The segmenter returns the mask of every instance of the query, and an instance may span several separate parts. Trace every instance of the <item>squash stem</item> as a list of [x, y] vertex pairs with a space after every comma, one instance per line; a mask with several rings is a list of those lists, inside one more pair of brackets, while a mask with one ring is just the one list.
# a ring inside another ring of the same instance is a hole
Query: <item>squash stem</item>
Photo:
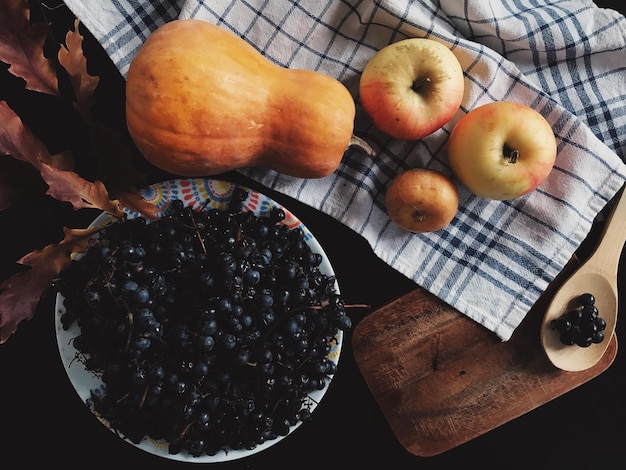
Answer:
[[374, 156], [374, 150], [365, 140], [353, 134], [348, 145], [348, 148], [353, 147], [357, 147], [369, 156]]

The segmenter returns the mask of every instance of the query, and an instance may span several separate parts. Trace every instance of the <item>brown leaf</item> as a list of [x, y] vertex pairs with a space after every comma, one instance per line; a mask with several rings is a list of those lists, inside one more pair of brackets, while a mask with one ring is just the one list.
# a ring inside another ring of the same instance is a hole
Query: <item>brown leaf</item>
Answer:
[[4, 155], [10, 155], [32, 165], [39, 173], [48, 186], [47, 193], [58, 200], [70, 202], [75, 209], [86, 208], [98, 208], [117, 216], [122, 214], [118, 201], [109, 199], [107, 190], [102, 182], [98, 181], [93, 183], [86, 180], [73, 171], [66, 163], [71, 160], [62, 156], [53, 156], [49, 154], [45, 146], [28, 128], [24, 126], [21, 120], [5, 102], [0, 102], [0, 121], [4, 123], [0, 131], [0, 152]]
[[43, 163], [40, 168], [40, 172], [49, 187], [47, 194], [58, 200], [70, 202], [75, 209], [90, 208], [98, 208], [111, 214], [118, 217], [122, 216], [123, 212], [119, 205], [119, 201], [110, 199], [105, 185], [100, 181], [91, 182], [86, 180], [73, 171], [60, 170], [52, 166]]
[[141, 214], [145, 218], [154, 220], [158, 218], [159, 210], [155, 205], [148, 202], [137, 192], [124, 192], [119, 194], [120, 205]]
[[54, 63], [44, 56], [43, 46], [50, 29], [48, 24], [42, 23], [30, 24], [30, 8], [27, 0], [1, 0], [0, 5], [0, 60], [10, 65], [9, 71], [13, 74], [24, 79], [28, 89], [49, 94], [58, 95], [58, 83]]
[[61, 46], [58, 53], [58, 58], [60, 63], [68, 73], [76, 98], [78, 111], [86, 122], [90, 122], [91, 118], [90, 109], [94, 102], [94, 92], [99, 82], [99, 77], [88, 74], [87, 69], [87, 61], [82, 48], [83, 37], [79, 31], [79, 20], [77, 19], [74, 24], [74, 30], [67, 33], [66, 37], [65, 46]]
[[122, 139], [122, 134], [118, 131], [95, 121], [92, 125], [93, 151], [94, 157], [100, 162], [100, 171], [110, 193], [119, 200], [122, 205], [140, 213], [146, 217], [153, 218], [157, 215], [155, 206], [145, 201], [140, 195], [138, 188], [146, 186], [145, 175], [137, 171], [132, 163], [134, 156], [129, 147], [124, 145]]
[[87, 73], [87, 61], [82, 47], [83, 37], [79, 31], [79, 19], [74, 22], [74, 30], [68, 32], [66, 36], [65, 47], [61, 47], [58, 54], [59, 62], [68, 73], [77, 99], [77, 108], [85, 121], [89, 123], [90, 133], [93, 143], [92, 147], [93, 157], [100, 162], [100, 173], [106, 178], [107, 188], [118, 196], [122, 205], [140, 213], [145, 216], [151, 218], [156, 217], [156, 208], [141, 198], [137, 189], [145, 184], [145, 178], [132, 165], [133, 154], [128, 147], [122, 144], [122, 136], [120, 132], [91, 119], [90, 109], [96, 99], [94, 93], [100, 78]]
[[[31, 167], [35, 173], [41, 173], [42, 165], [47, 164], [63, 169], [71, 169], [72, 161], [68, 154], [51, 155], [42, 141], [29, 129], [23, 123], [20, 117], [8, 106], [6, 102], [0, 101], [0, 155], [7, 156], [4, 161], [2, 178], [0, 180], [0, 198], [2, 202], [2, 208], [6, 210], [18, 196], [18, 192], [21, 188], [22, 193], [31, 193], [41, 188], [41, 177], [35, 178], [24, 166], [13, 164], [11, 160], [19, 161]], [[15, 185], [20, 181], [33, 183], [32, 186], [19, 188]], [[23, 181], [22, 176], [29, 176], [28, 181]], [[44, 183], [43, 192], [46, 188]]]
[[0, 343], [4, 343], [17, 329], [18, 324], [22, 321], [31, 319], [41, 297], [50, 287], [54, 279], [71, 261], [70, 255], [74, 252], [83, 252], [86, 248], [88, 239], [98, 230], [97, 228], [83, 229], [66, 229], [64, 231], [64, 238], [60, 243], [46, 246], [43, 250], [34, 251], [26, 255], [17, 262], [21, 264], [32, 268], [15, 274], [3, 282], [0, 286]]
[[18, 159], [31, 164], [35, 169], [39, 170], [41, 162], [56, 166], [61, 169], [71, 169], [72, 160], [68, 155], [62, 154], [54, 156], [50, 154], [42, 141], [29, 129], [24, 125], [21, 119], [4, 101], [0, 101], [0, 154], [5, 155], [10, 155]]

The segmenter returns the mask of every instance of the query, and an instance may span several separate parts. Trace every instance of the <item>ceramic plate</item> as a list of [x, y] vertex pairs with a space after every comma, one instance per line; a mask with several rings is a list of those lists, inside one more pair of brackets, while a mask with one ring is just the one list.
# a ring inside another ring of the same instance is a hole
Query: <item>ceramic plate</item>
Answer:
[[[160, 212], [165, 210], [169, 202], [178, 199], [197, 209], [209, 201], [208, 207], [221, 208], [226, 207], [232, 196], [235, 189], [242, 186], [233, 183], [211, 179], [177, 179], [154, 184], [143, 191], [142, 196], [157, 207]], [[105, 386], [96, 374], [86, 369], [80, 352], [73, 347], [72, 339], [80, 333], [75, 323], [67, 330], [63, 329], [60, 319], [64, 311], [62, 296], [57, 295], [55, 309], [55, 324], [58, 347], [62, 361], [71, 383], [80, 397], [91, 409], [90, 402], [91, 391], [101, 389]], [[167, 442], [144, 438], [140, 443], [135, 444], [121, 436], [127, 442], [147, 452], [173, 460], [200, 463], [208, 463], [228, 461], [242, 458], [257, 453], [274, 445], [290, 434], [303, 423], [299, 423], [292, 427], [289, 434], [264, 443], [251, 450], [237, 450], [221, 451], [213, 456], [194, 457], [185, 452], [170, 455]], [[248, 197], [243, 203], [243, 211], [253, 211], [257, 216], [267, 215], [273, 206], [282, 207], [286, 215], [284, 223], [291, 228], [300, 227], [305, 234], [305, 239], [313, 251], [322, 255], [323, 260], [319, 268], [325, 275], [334, 275], [332, 267], [322, 248], [311, 232], [290, 212], [279, 204], [263, 194], [244, 187], [248, 192]], [[342, 335], [341, 330], [329, 357], [334, 363], [338, 362], [341, 349]], [[330, 381], [328, 380], [324, 388], [309, 395], [312, 401], [311, 412], [327, 391]], [[101, 226], [112, 219], [106, 214], [101, 214], [90, 226]], [[129, 218], [138, 217], [138, 213], [127, 211]], [[96, 415], [103, 424], [108, 427], [106, 420]], [[340, 288], [336, 285], [337, 293]]]

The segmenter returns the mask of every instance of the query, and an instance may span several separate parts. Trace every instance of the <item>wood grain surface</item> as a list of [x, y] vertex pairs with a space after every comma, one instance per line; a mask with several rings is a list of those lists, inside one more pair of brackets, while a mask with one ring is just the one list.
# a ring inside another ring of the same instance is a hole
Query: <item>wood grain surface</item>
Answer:
[[420, 287], [373, 312], [356, 326], [352, 340], [355, 360], [370, 389], [399, 442], [411, 453], [420, 456], [431, 456], [445, 452], [540, 406], [597, 376], [610, 366], [617, 354], [617, 339], [613, 335], [606, 354], [594, 367], [580, 372], [564, 372], [552, 366], [541, 348], [539, 330], [542, 317], [553, 288], [576, 264], [572, 262], [532, 309], [509, 341], [503, 342], [494, 334], [441, 301]]

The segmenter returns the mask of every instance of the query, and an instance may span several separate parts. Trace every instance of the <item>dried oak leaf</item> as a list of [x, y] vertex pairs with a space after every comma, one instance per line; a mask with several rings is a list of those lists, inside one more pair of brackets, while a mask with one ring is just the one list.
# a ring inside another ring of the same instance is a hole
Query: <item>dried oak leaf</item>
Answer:
[[64, 240], [56, 244], [51, 244], [40, 250], [31, 252], [20, 259], [18, 263], [31, 267], [28, 270], [15, 274], [0, 285], [0, 343], [4, 343], [17, 329], [18, 324], [22, 321], [31, 319], [42, 296], [50, 287], [55, 277], [71, 263], [71, 252], [83, 252], [86, 248], [89, 239], [99, 228], [79, 229], [72, 229], [64, 228]]
[[58, 95], [58, 83], [54, 63], [44, 55], [43, 46], [50, 29], [49, 25], [41, 22], [30, 24], [30, 7], [27, 0], [1, 0], [0, 5], [0, 61], [10, 65], [9, 71], [14, 75], [20, 77], [25, 80], [27, 89], [54, 95]]
[[15, 158], [30, 164], [38, 171], [41, 163], [49, 164], [61, 169], [72, 169], [72, 158], [66, 153], [51, 155], [42, 141], [28, 128], [24, 124], [20, 117], [10, 108], [6, 102], [0, 100], [0, 121], [2, 125], [0, 128], [0, 154], [5, 155], [10, 155]]
[[95, 101], [95, 91], [99, 83], [99, 77], [90, 75], [87, 70], [87, 62], [82, 45], [84, 39], [79, 30], [80, 21], [76, 19], [74, 23], [74, 28], [66, 34], [65, 45], [60, 47], [58, 54], [58, 60], [70, 78], [76, 100], [77, 109], [89, 127], [93, 144], [92, 148], [93, 156], [100, 164], [100, 173], [106, 181], [106, 185], [109, 192], [117, 196], [122, 205], [140, 213], [149, 218], [156, 218], [157, 208], [143, 199], [139, 193], [138, 187], [145, 186], [145, 177], [132, 166], [133, 155], [130, 149], [122, 144], [122, 136], [120, 132], [97, 122], [92, 122], [90, 110]]
[[40, 172], [44, 180], [49, 185], [48, 194], [58, 200], [70, 202], [75, 209], [90, 208], [98, 208], [118, 217], [123, 216], [123, 211], [119, 205], [119, 201], [110, 199], [105, 185], [100, 181], [91, 182], [86, 180], [73, 171], [61, 170], [46, 164], [41, 164], [40, 168]]
[[74, 23], [74, 30], [69, 30], [66, 36], [65, 45], [61, 45], [58, 54], [58, 58], [59, 62], [67, 72], [76, 98], [77, 108], [83, 118], [87, 122], [91, 122], [91, 116], [90, 109], [95, 101], [95, 97], [94, 92], [99, 82], [99, 77], [91, 75], [87, 72], [87, 61], [82, 47], [83, 37], [79, 31], [79, 21], [77, 18]]
[[110, 195], [118, 199], [121, 205], [141, 214], [145, 217], [153, 219], [157, 216], [158, 210], [154, 205], [148, 202], [141, 196], [138, 188], [146, 186], [145, 176], [136, 170], [132, 163], [133, 155], [129, 147], [123, 145], [122, 134], [118, 131], [95, 121], [92, 126], [93, 132], [92, 138], [94, 143], [93, 148], [94, 157], [98, 159], [101, 169], [101, 178], [105, 182]]
[[84, 179], [68, 167], [68, 160], [59, 155], [55, 156], [49, 154], [43, 142], [31, 132], [5, 102], [0, 102], [0, 120], [4, 122], [4, 126], [0, 130], [0, 154], [8, 155], [31, 164], [41, 175], [48, 187], [47, 194], [61, 201], [70, 202], [75, 209], [88, 208], [98, 208], [117, 216], [122, 215], [122, 210], [119, 206], [119, 201], [109, 199], [107, 191], [103, 183], [99, 181], [93, 182]]

